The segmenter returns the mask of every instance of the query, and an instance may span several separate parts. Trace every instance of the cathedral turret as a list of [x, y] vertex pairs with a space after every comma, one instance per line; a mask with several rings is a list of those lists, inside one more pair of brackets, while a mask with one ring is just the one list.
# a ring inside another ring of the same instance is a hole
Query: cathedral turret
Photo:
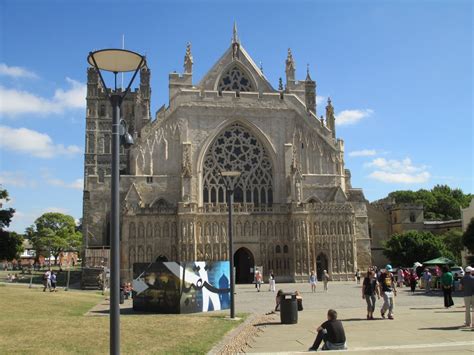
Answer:
[[285, 68], [286, 76], [286, 82], [287, 88], [292, 85], [295, 81], [295, 63], [293, 58], [292, 53], [290, 48], [288, 48], [288, 53], [286, 61], [286, 70]]
[[334, 138], [336, 137], [335, 124], [334, 107], [333, 109], [331, 98], [330, 100], [330, 96], [328, 99], [328, 103], [326, 107], [326, 119], [328, 128], [332, 131], [332, 137]]
[[191, 51], [191, 43], [188, 42], [187, 44], [185, 57], [184, 58], [184, 73], [191, 74], [192, 74], [193, 61], [193, 57]]
[[309, 66], [308, 64], [307, 70], [307, 74], [304, 85], [305, 91], [305, 101], [306, 107], [308, 111], [312, 111], [316, 116], [316, 85], [315, 81], [312, 80], [309, 73]]
[[233, 30], [232, 47], [232, 52], [233, 58], [234, 60], [239, 58], [240, 56], [240, 41], [238, 37], [237, 28], [236, 22], [234, 22]]

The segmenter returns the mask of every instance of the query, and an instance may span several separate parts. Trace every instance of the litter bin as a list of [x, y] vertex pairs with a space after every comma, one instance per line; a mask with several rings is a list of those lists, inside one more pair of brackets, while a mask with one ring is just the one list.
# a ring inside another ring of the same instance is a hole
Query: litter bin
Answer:
[[283, 293], [280, 297], [280, 316], [282, 324], [296, 324], [298, 321], [298, 316], [297, 299], [295, 293]]

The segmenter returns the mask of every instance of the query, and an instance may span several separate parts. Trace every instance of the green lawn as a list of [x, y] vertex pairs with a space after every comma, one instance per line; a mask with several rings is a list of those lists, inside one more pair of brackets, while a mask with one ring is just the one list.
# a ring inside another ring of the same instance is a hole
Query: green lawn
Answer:
[[[28, 288], [24, 286], [0, 286], [0, 298], [2, 302], [2, 310], [0, 314], [0, 354], [25, 353], [69, 353], [96, 354], [109, 352], [109, 318], [105, 316], [83, 316], [86, 312], [96, 304], [102, 301], [104, 297], [92, 292], [72, 291], [68, 292], [62, 291], [55, 293], [44, 292], [39, 288]], [[232, 328], [240, 322], [226, 320], [222, 314], [207, 313], [188, 315], [121, 315], [121, 348], [123, 354], [174, 353], [206, 353]]]
[[[42, 276], [46, 270], [38, 271], [32, 270], [30, 275], [26, 270], [24, 274], [17, 270], [11, 271], [6, 271], [0, 270], [0, 282], [7, 282], [7, 278], [8, 274], [16, 274], [19, 278], [17, 283], [30, 283], [31, 276], [33, 277], [32, 284], [42, 284]], [[59, 267], [52, 267], [52, 270], [56, 271], [57, 275], [57, 287], [65, 287], [67, 282], [67, 270], [59, 271]], [[70, 285], [80, 282], [81, 274], [81, 267], [77, 267], [70, 270]]]

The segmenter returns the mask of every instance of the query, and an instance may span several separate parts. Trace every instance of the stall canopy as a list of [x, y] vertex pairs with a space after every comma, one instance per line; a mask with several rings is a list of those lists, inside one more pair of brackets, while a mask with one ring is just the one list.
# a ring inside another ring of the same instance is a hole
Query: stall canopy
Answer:
[[423, 265], [455, 265], [455, 262], [447, 258], [443, 257], [439, 257], [428, 261], [423, 262]]

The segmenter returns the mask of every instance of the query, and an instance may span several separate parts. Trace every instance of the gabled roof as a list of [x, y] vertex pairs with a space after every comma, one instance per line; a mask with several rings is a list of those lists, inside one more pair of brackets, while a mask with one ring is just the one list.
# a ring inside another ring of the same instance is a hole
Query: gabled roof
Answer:
[[[201, 80], [197, 86], [199, 88], [205, 90], [217, 90], [217, 85], [223, 73], [224, 73], [235, 65], [239, 66], [254, 82], [259, 90], [262, 92], [276, 92], [257, 65], [244, 48], [239, 42], [232, 42], [228, 49], [224, 53]], [[234, 48], [237, 47], [237, 56], [234, 49]]]

